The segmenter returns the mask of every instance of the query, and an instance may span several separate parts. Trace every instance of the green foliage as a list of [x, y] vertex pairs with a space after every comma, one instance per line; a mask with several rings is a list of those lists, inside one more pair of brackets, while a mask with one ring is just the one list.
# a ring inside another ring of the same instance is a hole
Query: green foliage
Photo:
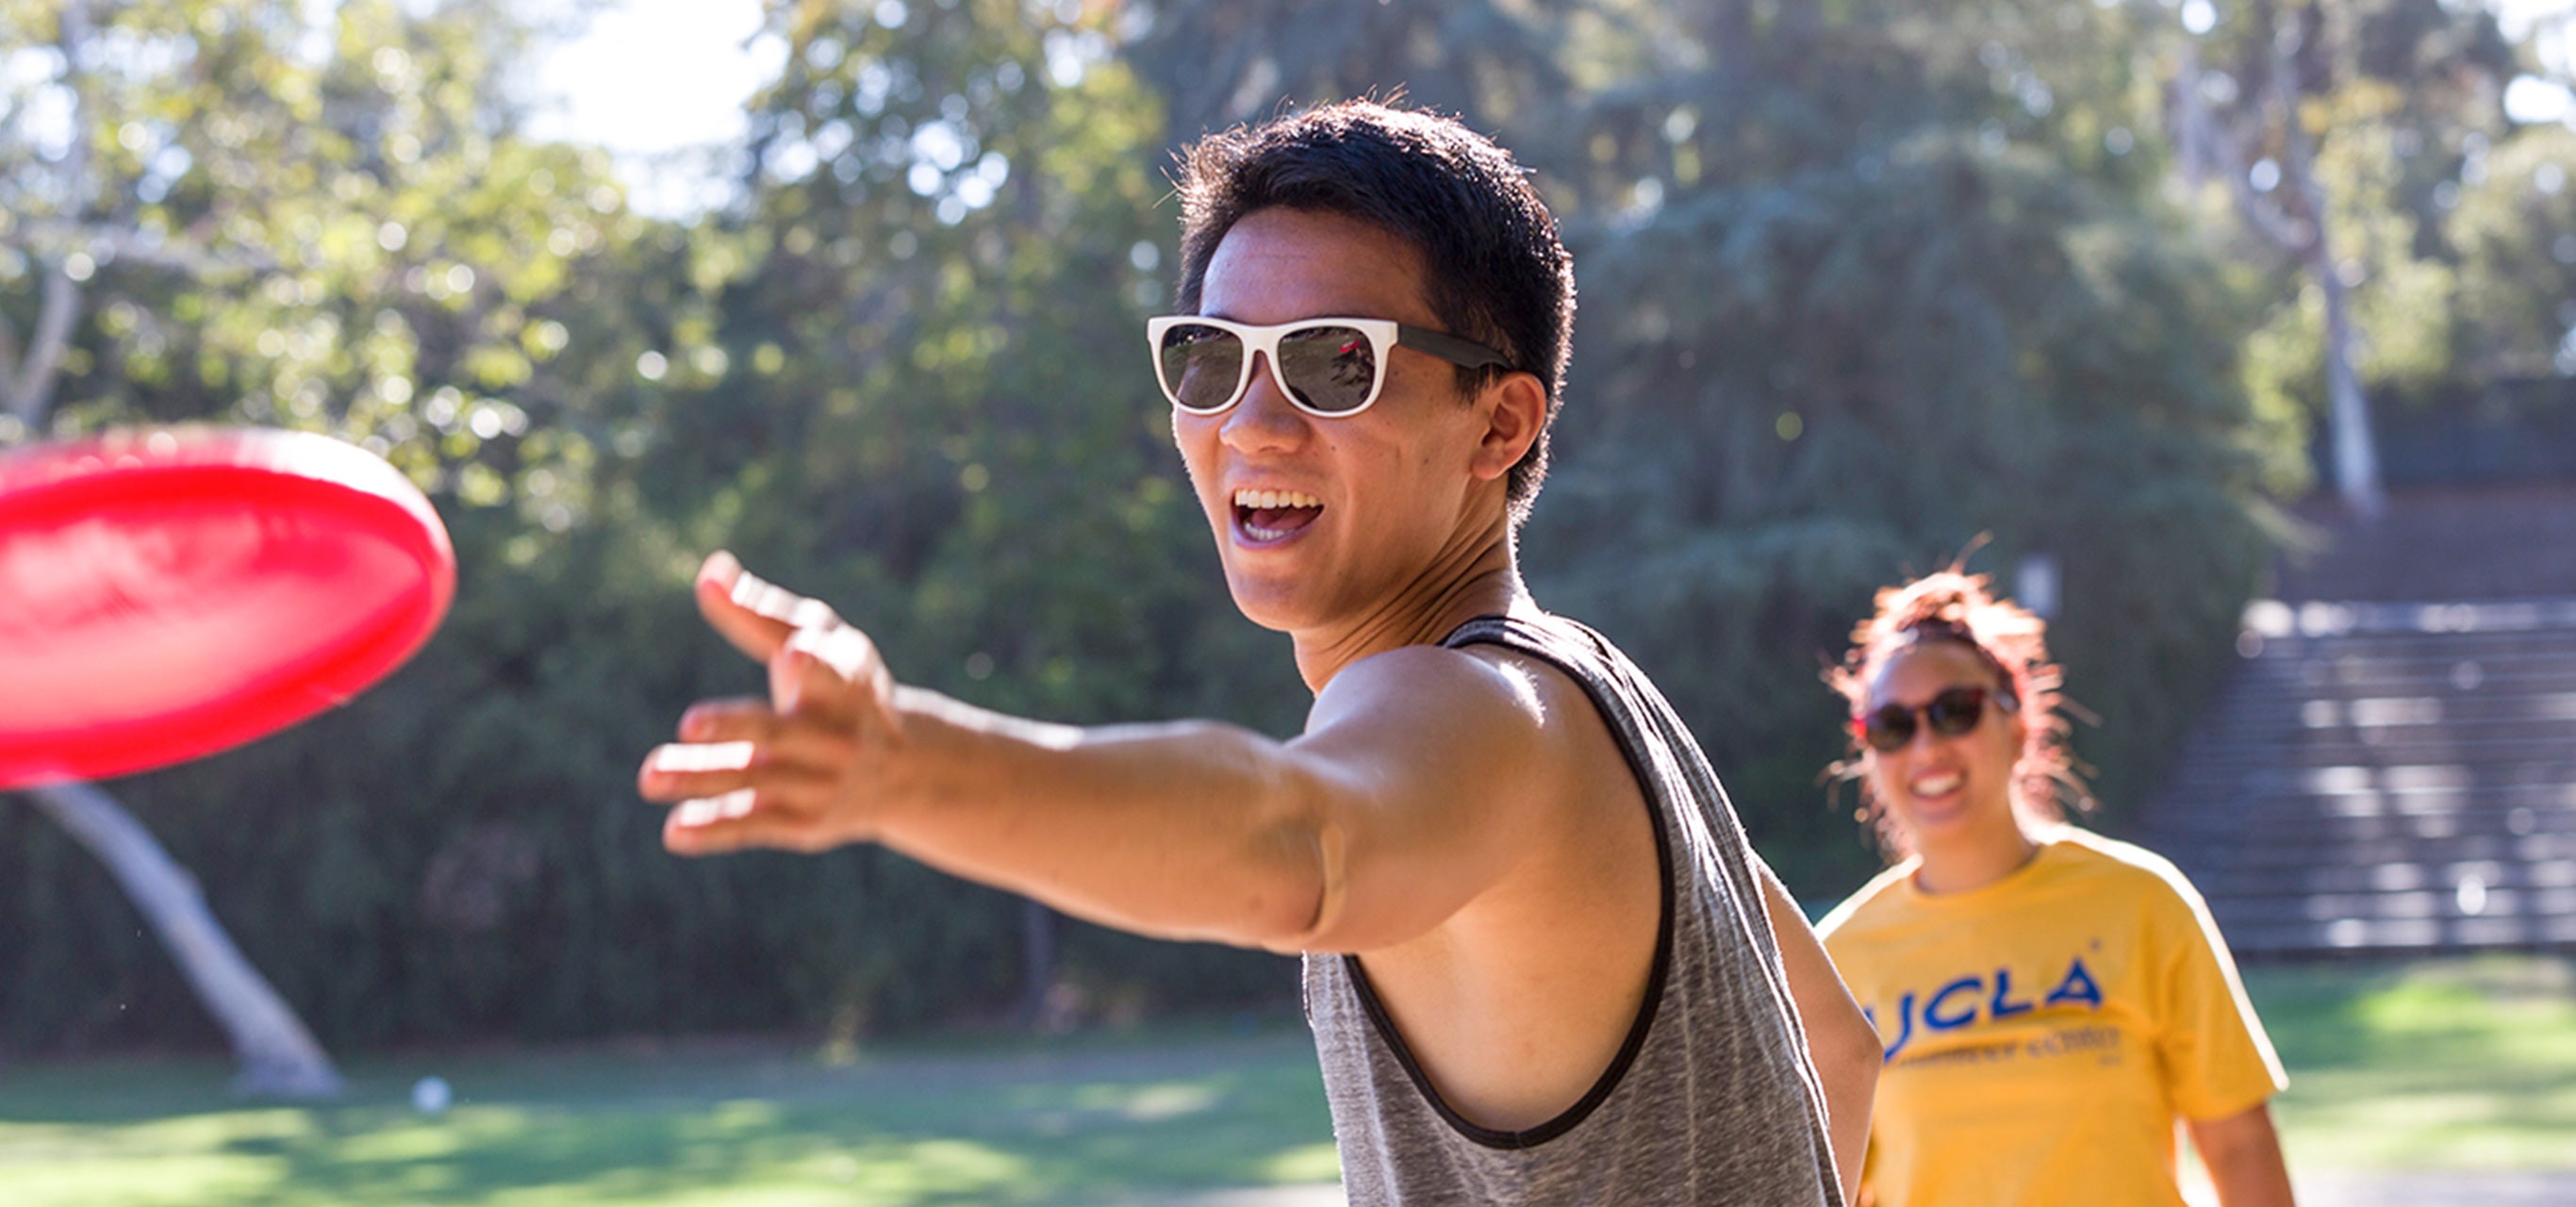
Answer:
[[2459, 297], [2464, 338], [2460, 354], [2466, 370], [2477, 378], [2569, 376], [2576, 373], [2576, 278], [2576, 131], [2546, 127], [2523, 132], [2484, 156], [2481, 180], [2465, 192], [2449, 230], [2461, 256]]
[[[2328, 223], [2334, 273], [2349, 292], [2358, 341], [2353, 367], [2367, 394], [2399, 402], [2442, 396], [2493, 374], [2496, 318], [2480, 299], [2494, 291], [2465, 285], [2460, 276], [2470, 243], [2496, 237], [2464, 226], [2462, 197], [2480, 187], [2496, 154], [2540, 133], [2513, 130], [2497, 99], [2520, 69], [2492, 11], [2425, 0], [2355, 0], [2237, 8], [2199, 43], [2213, 70], [2199, 92], [2238, 136], [2255, 186], [2303, 238], [2316, 220]], [[2300, 255], [2247, 234], [2238, 245], [2281, 270], [2271, 311], [2247, 342], [2246, 383], [2265, 416], [2318, 427], [2326, 410], [2324, 300], [2312, 275], [2289, 272]], [[2303, 137], [2313, 144], [2317, 195], [2308, 195], [2281, 170], [2290, 160], [2273, 86], [2285, 70]], [[2275, 488], [2303, 486], [2297, 478], [2274, 473]]]
[[[1543, 601], [1599, 625], [1643, 660], [1707, 744], [1764, 852], [1809, 896], [1845, 889], [1874, 859], [1817, 779], [1841, 751], [1839, 705], [1816, 679], [1878, 588], [1994, 535], [1972, 568], [2004, 572], [2027, 552], [2060, 559], [2071, 695], [2102, 719], [2076, 737], [2117, 819], [2142, 799], [2217, 673], [2269, 550], [2270, 500], [2305, 489], [2320, 339], [2291, 267], [2182, 188], [2161, 127], [2184, 34], [2156, 3], [1476, 1], [1363, 6], [1344, 22], [1284, 0], [1126, 8], [981, 0], [773, 8], [786, 65], [756, 100], [733, 202], [687, 222], [629, 212], [601, 152], [530, 141], [498, 80], [531, 35], [503, 5], [145, 0], [108, 9], [83, 114], [97, 161], [76, 190], [24, 120], [43, 85], [0, 76], [0, 319], [30, 329], [40, 271], [87, 245], [92, 275], [51, 431], [144, 421], [264, 422], [332, 432], [384, 452], [433, 494], [463, 566], [455, 614], [421, 658], [354, 705], [248, 749], [114, 785], [203, 883], [217, 915], [334, 1044], [785, 1028], [835, 1039], [1007, 1013], [1025, 1000], [1023, 904], [875, 850], [685, 861], [664, 855], [632, 772], [689, 700], [759, 691], [761, 674], [702, 627], [686, 585], [717, 546], [866, 626], [902, 678], [1001, 709], [1079, 723], [1207, 714], [1292, 733], [1307, 699], [1282, 642], [1233, 611], [1141, 355], [1140, 319], [1164, 306], [1175, 218], [1160, 171], [1175, 140], [1277, 105], [1399, 88], [1494, 132], [1536, 171], [1576, 250], [1585, 305], [1554, 471], [1523, 548]], [[2508, 129], [2493, 110], [2494, 22], [2426, 0], [2283, 9], [2322, 28], [2296, 64], [2378, 385], [2435, 393], [2466, 378], [2567, 372], [2576, 155], [2563, 131]], [[101, 869], [26, 809], [0, 813], [0, 1051], [213, 1042], [188, 993]], [[1276, 1001], [1293, 983], [1278, 960], [1066, 926], [1057, 976], [1107, 1013]], [[2251, 16], [2234, 10], [2196, 45], [2250, 105], [2268, 68]], [[41, 58], [55, 6], [0, 0], [0, 48]]]
[[1367, 95], [1386, 97], [1400, 90], [1410, 103], [1527, 129], [1554, 121], [1571, 82], [1568, 62], [1558, 47], [1569, 27], [1596, 17], [1623, 22], [1622, 4], [1587, 5], [1561, 0], [1415, 0], [1411, 3], [1336, 7], [1326, 16], [1307, 4], [1226, 0], [1175, 0], [1152, 6], [1129, 43], [1129, 56], [1165, 98], [1175, 142], [1269, 115], [1285, 103], [1310, 104]]
[[[391, 2], [339, 5], [317, 43], [302, 20], [261, 4], [164, 2], [117, 6], [93, 36], [92, 57], [135, 66], [83, 71], [88, 139], [95, 153], [84, 196], [54, 197], [62, 178], [22, 172], [5, 177], [11, 212], [56, 224], [27, 242], [40, 262], [91, 245], [90, 319], [71, 358], [50, 428], [64, 436], [119, 422], [228, 419], [331, 432], [385, 454], [426, 487], [483, 506], [513, 497], [513, 479], [543, 469], [535, 484], [576, 495], [587, 443], [572, 429], [530, 443], [531, 408], [561, 401], [531, 387], [537, 368], [568, 348], [569, 330], [545, 312], [562, 298], [575, 265], [631, 225], [599, 153], [524, 141], [496, 111], [487, 80], [518, 43], [518, 27], [481, 4], [451, 4], [415, 20]], [[32, 266], [16, 254], [0, 260], [0, 286]], [[127, 236], [106, 241], [75, 237], [64, 225]], [[7, 302], [33, 301], [33, 291], [10, 289]], [[9, 313], [23, 332], [32, 315]]]
[[[1006, 15], [923, 7], [901, 39], [881, 25], [797, 28], [799, 70], [765, 100], [766, 150], [783, 155], [799, 112], [864, 127], [797, 176], [774, 157], [741, 212], [679, 227], [625, 213], [597, 154], [518, 143], [491, 104], [496, 13], [351, 5], [338, 12], [337, 54], [316, 64], [287, 53], [291, 27], [228, 59], [251, 81], [206, 90], [206, 103], [258, 107], [309, 91], [325, 99], [285, 139], [272, 196], [181, 173], [168, 196], [272, 215], [279, 267], [235, 280], [110, 265], [61, 411], [63, 431], [147, 417], [302, 422], [365, 441], [413, 470], [441, 506], [460, 554], [460, 597], [442, 633], [410, 666], [358, 703], [268, 742], [116, 787], [205, 887], [218, 917], [332, 1043], [789, 1027], [851, 1035], [1001, 1012], [1023, 994], [1019, 904], [877, 851], [681, 862], [658, 849], [659, 815], [633, 799], [633, 767], [690, 700], [757, 690], [761, 677], [696, 620], [686, 586], [700, 555], [725, 543], [872, 627], [906, 677], [1021, 711], [1078, 720], [1153, 716], [1182, 699], [1280, 729], [1294, 725], [1295, 680], [1225, 602], [1151, 390], [1132, 370], [1154, 259], [1153, 104], [1113, 62], [1050, 71], [1042, 36]], [[197, 1010], [99, 868], [15, 809], [8, 930], [38, 937], [0, 953], [16, 997], [0, 1022], [0, 1045], [47, 1048], [210, 1038]], [[1276, 959], [1184, 947], [1153, 954], [1077, 927], [1064, 943], [1067, 977], [1128, 1008], [1277, 997], [1293, 983]], [[416, 123], [412, 155], [383, 156], [352, 135], [436, 101], [444, 135]], [[154, 329], [188, 345], [167, 373], [128, 372]], [[915, 190], [912, 166], [945, 156], [950, 176]], [[226, 110], [190, 118], [189, 133], [253, 119]], [[948, 122], [953, 149], [911, 134]]]
[[[1766, 855], [1805, 893], [1839, 893], [1875, 863], [1847, 813], [1823, 808], [1822, 771], [1844, 753], [1840, 702], [1818, 682], [1879, 586], [1940, 566], [1991, 533], [1995, 547], [1972, 564], [2003, 579], [2025, 553], [2052, 554], [2064, 568], [2064, 616], [2053, 633], [2076, 699], [2103, 721], [2076, 738], [2115, 811], [2137, 805], [2223, 665], [2238, 611], [2256, 586], [2267, 550], [2258, 470], [2297, 456], [2298, 444], [2259, 424], [2236, 380], [2234, 334], [2251, 315], [2239, 281], [2175, 215], [2138, 190], [2121, 162], [2091, 177], [2058, 124], [2081, 107], [2032, 104], [2015, 56], [1970, 44], [1952, 60], [1923, 45], [1909, 20], [1776, 22], [1757, 42], [1604, 100], [1581, 180], [1591, 201], [1576, 250], [1586, 299], [1558, 469], [1529, 532], [1530, 561], [1558, 605], [1594, 618], [1638, 655], [1694, 725]], [[1990, 72], [2009, 85], [2019, 117], [1994, 115]], [[1878, 67], [1817, 73], [1815, 62]]]

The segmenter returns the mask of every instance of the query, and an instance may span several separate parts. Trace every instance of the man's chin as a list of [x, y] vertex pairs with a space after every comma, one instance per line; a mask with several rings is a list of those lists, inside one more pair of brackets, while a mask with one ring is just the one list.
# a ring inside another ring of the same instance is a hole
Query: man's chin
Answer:
[[1229, 567], [1227, 581], [1230, 595], [1239, 613], [1260, 627], [1282, 633], [1293, 633], [1312, 626], [1309, 618], [1313, 601], [1303, 598], [1294, 585], [1270, 580], [1248, 580]]

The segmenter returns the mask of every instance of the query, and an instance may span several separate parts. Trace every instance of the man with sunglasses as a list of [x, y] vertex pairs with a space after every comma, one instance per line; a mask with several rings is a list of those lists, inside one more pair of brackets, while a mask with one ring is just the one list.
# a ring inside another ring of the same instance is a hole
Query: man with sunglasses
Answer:
[[1151, 361], [1236, 604], [1256, 622], [1288, 633], [1315, 701], [1304, 733], [1285, 743], [1213, 722], [1078, 729], [1003, 717], [896, 683], [867, 639], [821, 606], [754, 580], [721, 554], [701, 574], [698, 597], [713, 625], [771, 668], [770, 700], [699, 704], [641, 772], [643, 794], [674, 803], [665, 843], [681, 854], [872, 841], [1113, 927], [1305, 953], [1307, 1001], [1354, 1203], [1840, 1204], [1857, 1165], [1879, 1048], [1802, 917], [1752, 851], [1694, 740], [1642, 674], [1596, 633], [1538, 609], [1516, 571], [1514, 535], [1537, 489], [1571, 329], [1573, 275], [1552, 218], [1509, 154], [1449, 119], [1351, 102], [1205, 138], [1186, 156], [1180, 314], [1149, 323]]

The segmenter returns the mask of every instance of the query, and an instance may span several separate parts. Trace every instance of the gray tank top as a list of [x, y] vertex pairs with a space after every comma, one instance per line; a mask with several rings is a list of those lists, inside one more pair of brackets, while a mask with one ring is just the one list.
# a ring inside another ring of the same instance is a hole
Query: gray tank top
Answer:
[[1640, 671], [1604, 638], [1570, 619], [1488, 616], [1463, 624], [1443, 645], [1496, 644], [1542, 660], [1582, 685], [1620, 745], [1649, 802], [1662, 866], [1662, 920], [1644, 1001], [1621, 1049], [1588, 1093], [1558, 1117], [1522, 1132], [1482, 1128], [1456, 1114], [1433, 1088], [1379, 1002], [1356, 956], [1308, 954], [1304, 960], [1306, 1012], [1314, 1032], [1350, 1201], [1356, 1207], [1399, 1204], [1787, 1205], [1841, 1207], [1822, 1103], [1740, 824], [1702, 752], [1672, 709]]

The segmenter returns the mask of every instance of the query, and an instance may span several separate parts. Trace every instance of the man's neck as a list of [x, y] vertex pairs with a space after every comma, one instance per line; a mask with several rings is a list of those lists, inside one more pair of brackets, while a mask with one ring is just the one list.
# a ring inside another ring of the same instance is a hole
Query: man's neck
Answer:
[[1325, 627], [1292, 633], [1299, 672], [1311, 691], [1319, 692], [1344, 667], [1375, 654], [1410, 645], [1436, 644], [1461, 624], [1478, 616], [1504, 613], [1534, 606], [1517, 570], [1516, 542], [1510, 521], [1499, 518], [1493, 526], [1463, 532], [1423, 572], [1361, 615]]

